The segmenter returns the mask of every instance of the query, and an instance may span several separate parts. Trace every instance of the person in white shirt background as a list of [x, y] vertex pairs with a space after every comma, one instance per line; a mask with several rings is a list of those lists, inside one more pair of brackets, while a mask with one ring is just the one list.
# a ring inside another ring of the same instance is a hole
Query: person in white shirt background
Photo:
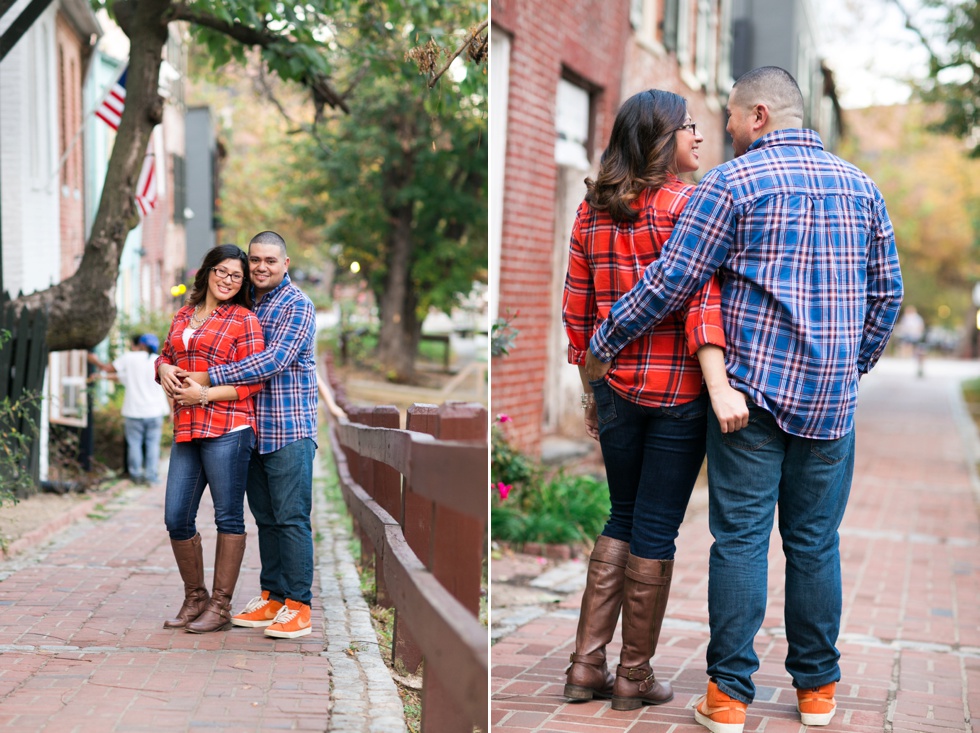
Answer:
[[111, 363], [103, 363], [93, 354], [89, 353], [88, 360], [102, 371], [114, 376], [126, 388], [121, 412], [124, 419], [127, 450], [127, 469], [132, 481], [137, 484], [154, 484], [158, 479], [158, 474], [163, 416], [170, 413], [169, 402], [162, 388], [155, 380], [155, 361], [159, 346], [159, 339], [153, 334], [133, 334], [131, 348]]

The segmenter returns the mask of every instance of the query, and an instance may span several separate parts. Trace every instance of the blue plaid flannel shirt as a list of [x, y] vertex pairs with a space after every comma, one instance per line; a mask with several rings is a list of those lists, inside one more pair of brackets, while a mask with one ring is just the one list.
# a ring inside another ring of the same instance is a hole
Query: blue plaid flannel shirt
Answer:
[[258, 302], [255, 309], [265, 340], [265, 350], [236, 362], [212, 367], [207, 371], [211, 384], [246, 384], [267, 380], [266, 386], [255, 397], [258, 428], [258, 449], [260, 454], [270, 453], [303, 438], [317, 439], [317, 392], [315, 350], [315, 307], [306, 295], [292, 284], [287, 273], [281, 283]]
[[897, 318], [904, 290], [892, 225], [881, 193], [864, 172], [824, 150], [819, 134], [806, 129], [784, 129], [765, 134], [742, 156], [710, 170], [697, 187], [662, 252], [634, 288], [617, 302], [590, 341], [591, 352], [608, 363], [622, 348], [679, 307], [717, 271], [722, 293], [722, 313], [727, 343], [726, 364], [731, 385], [772, 414], [783, 431], [802, 437], [833, 440], [852, 430], [860, 375], [870, 370], [881, 355]]

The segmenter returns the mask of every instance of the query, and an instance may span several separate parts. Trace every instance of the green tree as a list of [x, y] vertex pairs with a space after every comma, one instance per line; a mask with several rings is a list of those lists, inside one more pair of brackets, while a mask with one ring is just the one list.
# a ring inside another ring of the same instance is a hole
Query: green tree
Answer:
[[906, 292], [905, 302], [916, 306], [930, 324], [957, 326], [968, 308], [971, 284], [980, 278], [980, 252], [977, 247], [978, 203], [980, 199], [980, 161], [964, 158], [962, 141], [948, 134], [936, 134], [928, 131], [943, 114], [939, 107], [920, 104], [846, 111], [845, 126], [851, 133], [841, 152], [870, 175], [882, 191], [891, 214], [901, 259]]
[[[266, 67], [282, 79], [298, 83], [310, 91], [318, 121], [331, 109], [350, 112], [349, 98], [359, 77], [351, 73], [345, 90], [340, 92], [334, 81], [335, 65], [352, 53], [335, 42], [336, 35], [346, 27], [369, 27], [382, 11], [415, 14], [414, 25], [420, 32], [440, 34], [431, 0], [390, 0], [354, 3], [349, 0], [312, 0], [302, 3], [283, 3], [264, 0], [92, 0], [94, 7], [105, 7], [128, 37], [133, 51], [129, 63], [126, 104], [109, 163], [102, 198], [78, 269], [73, 276], [45, 290], [14, 300], [18, 308], [44, 309], [49, 313], [47, 343], [52, 351], [92, 347], [106, 336], [115, 318], [115, 285], [125, 236], [139, 221], [132, 195], [152, 128], [162, 120], [163, 101], [158, 92], [159, 71], [170, 23], [185, 23], [195, 41], [207, 46], [212, 63], [217, 67], [233, 59], [244, 63], [246, 48], [257, 48]], [[379, 50], [371, 46], [378, 34], [364, 33], [358, 53], [369, 56]]]
[[[423, 318], [431, 306], [447, 311], [479, 280], [486, 280], [487, 242], [487, 77], [480, 68], [464, 67], [465, 76], [450, 71], [431, 91], [418, 91], [419, 69], [409, 55], [417, 43], [414, 30], [421, 22], [440, 27], [464, 28], [480, 22], [486, 7], [456, 0], [430, 3], [424, 18], [390, 8], [354, 29], [345, 40], [351, 48], [368, 46], [377, 50], [349, 72], [360, 75], [359, 94], [350, 100], [351, 115], [331, 122], [308, 146], [292, 178], [307, 192], [311, 205], [300, 206], [297, 213], [311, 224], [323, 224], [328, 241], [339, 248], [339, 266], [358, 260], [379, 304], [381, 322], [377, 357], [385, 369], [398, 380], [411, 379]], [[444, 57], [434, 42], [411, 54], [434, 78]]]
[[[288, 244], [291, 276], [296, 279], [300, 272], [322, 275], [329, 281], [333, 265], [324, 245], [323, 226], [311, 226], [293, 214], [296, 204], [290, 197], [312, 195], [300, 185], [290, 185], [289, 179], [306, 147], [297, 144], [297, 138], [309, 133], [314, 113], [301, 89], [268, 73], [257, 54], [249, 53], [246, 66], [234, 61], [213, 70], [206, 47], [194, 46], [189, 54], [186, 97], [189, 105], [205, 105], [221, 111], [219, 136], [225, 152], [220, 173], [220, 200], [221, 240], [245, 247], [256, 232], [271, 228], [283, 236]], [[308, 295], [316, 298], [316, 291], [301, 283]], [[275, 104], [268, 100], [274, 94]]]
[[945, 111], [944, 117], [935, 123], [934, 128], [967, 140], [971, 157], [980, 157], [980, 0], [922, 0], [920, 10], [913, 15], [900, 0], [891, 0], [905, 15], [907, 27], [918, 35], [929, 55], [929, 78], [918, 86], [923, 101], [942, 104]]

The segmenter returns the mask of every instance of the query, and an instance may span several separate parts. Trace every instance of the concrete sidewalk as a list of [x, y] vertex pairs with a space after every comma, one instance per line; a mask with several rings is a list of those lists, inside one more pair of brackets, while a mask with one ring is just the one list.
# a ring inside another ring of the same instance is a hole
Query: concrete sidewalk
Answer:
[[[380, 654], [348, 545], [347, 529], [316, 490], [314, 529], [318, 539], [312, 634], [292, 641], [264, 638], [262, 629], [240, 629], [201, 635], [163, 629], [161, 624], [181, 605], [182, 587], [163, 524], [164, 484], [151, 488], [129, 488], [100, 511], [104, 518], [87, 518], [59, 534], [53, 541], [0, 564], [0, 726], [26, 732], [72, 733], [296, 730], [394, 733], [406, 730], [401, 700]], [[237, 612], [258, 590], [258, 547], [256, 530], [246, 509], [248, 544], [233, 606]], [[210, 580], [214, 549], [213, 511], [206, 493], [197, 523], [204, 540], [206, 573]]]
[[[980, 376], [980, 363], [927, 360], [924, 378], [917, 378], [913, 361], [885, 360], [862, 383], [857, 429], [857, 465], [849, 507], [841, 533], [844, 586], [844, 613], [841, 640], [843, 680], [837, 688], [838, 713], [831, 725], [812, 731], [949, 733], [980, 730], [980, 490], [975, 467], [980, 455], [976, 431], [960, 399], [958, 385], [962, 379]], [[497, 628], [491, 654], [491, 721], [493, 733], [629, 731], [633, 733], [695, 733], [706, 730], [694, 722], [691, 704], [704, 692], [707, 627], [707, 558], [711, 541], [703, 502], [692, 504], [680, 533], [670, 603], [654, 665], [659, 678], [671, 680], [676, 694], [671, 704], [628, 712], [612, 711], [607, 700], [569, 705], [561, 696], [568, 656], [573, 649], [580, 591], [537, 612], [525, 610], [525, 622]], [[804, 731], [795, 709], [795, 694], [783, 664], [786, 646], [782, 617], [784, 567], [777, 530], [771, 540], [768, 613], [755, 644], [762, 665], [754, 677], [759, 693], [749, 712], [745, 732], [786, 733]], [[512, 558], [491, 568], [491, 579], [514, 570]], [[615, 665], [619, 649], [618, 636], [609, 650], [610, 666]]]

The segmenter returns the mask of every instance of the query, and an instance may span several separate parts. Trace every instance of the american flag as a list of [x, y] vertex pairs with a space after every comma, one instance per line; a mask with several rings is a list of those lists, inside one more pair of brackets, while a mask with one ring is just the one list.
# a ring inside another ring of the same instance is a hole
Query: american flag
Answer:
[[152, 152], [148, 152], [145, 156], [143, 166], [137, 183], [136, 194], [136, 201], [141, 213], [144, 217], [155, 207], [157, 200], [156, 171], [155, 168], [155, 157]]
[[[136, 202], [144, 218], [155, 206], [157, 201], [157, 193], [155, 159], [154, 154], [148, 150], [145, 156], [142, 168], [137, 182], [136, 193]], [[126, 82], [128, 71], [128, 66], [112, 87], [100, 106], [94, 114], [114, 130], [118, 130], [125, 104], [126, 96]], [[150, 148], [152, 150], [153, 140], [151, 135]]]
[[94, 114], [101, 119], [114, 130], [118, 130], [119, 125], [123, 112], [126, 96], [126, 80], [128, 72], [128, 66], [112, 87], [100, 106]]

